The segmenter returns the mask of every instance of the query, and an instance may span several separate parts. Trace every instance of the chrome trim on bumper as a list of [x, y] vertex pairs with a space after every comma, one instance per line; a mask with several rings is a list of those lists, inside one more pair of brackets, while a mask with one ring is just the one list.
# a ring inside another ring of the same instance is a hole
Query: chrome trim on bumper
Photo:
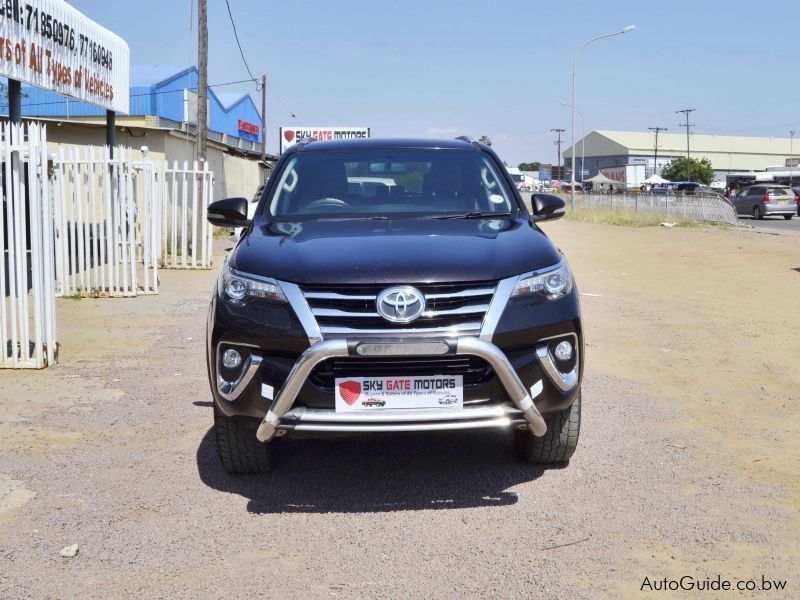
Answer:
[[[348, 340], [326, 340], [310, 347], [299, 357], [257, 431], [257, 438], [263, 442], [269, 441], [275, 434], [277, 429], [286, 425], [289, 429], [291, 424], [282, 422], [292, 407], [300, 390], [314, 367], [326, 359], [349, 356]], [[536, 437], [543, 436], [547, 429], [545, 421], [535, 406], [528, 392], [503, 352], [493, 344], [475, 337], [457, 337], [455, 354], [480, 356], [491, 365], [512, 401]], [[408, 411], [406, 419], [417, 418], [416, 422], [392, 425], [386, 423], [359, 427], [350, 419], [350, 424], [309, 425], [304, 427], [323, 427], [315, 431], [419, 431], [460, 428], [471, 426], [485, 427], [506, 426], [514, 424], [509, 416], [498, 416], [470, 421], [469, 417], [455, 425], [448, 422], [458, 419], [452, 410], [444, 409], [438, 412], [434, 409], [423, 417], [419, 411]], [[475, 409], [462, 409], [462, 413], [468, 410], [486, 410], [486, 406]], [[404, 344], [400, 343], [398, 350], [402, 352]], [[386, 343], [384, 347], [389, 348], [392, 343]]]
[[556, 339], [572, 337], [575, 355], [575, 366], [569, 373], [561, 373], [556, 366], [555, 361], [549, 350], [548, 344], [543, 344], [536, 347], [536, 351], [539, 362], [553, 384], [555, 384], [563, 393], [572, 390], [577, 384], [579, 380], [579, 357], [578, 339], [575, 333], [549, 337], [539, 341], [548, 341], [552, 339]]
[[300, 407], [291, 410], [282, 418], [282, 425], [290, 426], [294, 424], [307, 423], [328, 423], [332, 424], [351, 423], [370, 423], [375, 424], [398, 423], [412, 423], [422, 421], [453, 421], [508, 418], [522, 418], [522, 411], [508, 404], [496, 405], [486, 406], [472, 406], [466, 405], [462, 410], [450, 409], [409, 409], [387, 410], [370, 410], [347, 412], [337, 412], [332, 409], [319, 409]]
[[[250, 353], [247, 360], [243, 366], [239, 377], [231, 383], [220, 376], [221, 367], [220, 345], [223, 343], [217, 345], [217, 371], [216, 382], [217, 390], [220, 396], [227, 401], [232, 402], [236, 400], [248, 386], [257, 372], [262, 362], [262, 358], [259, 354]], [[234, 345], [250, 346], [245, 344], [234, 344], [226, 343], [226, 345]]]
[[457, 354], [476, 355], [486, 360], [492, 367], [515, 406], [522, 412], [532, 431], [538, 438], [546, 433], [547, 427], [545, 421], [534, 404], [527, 389], [521, 381], [505, 354], [495, 345], [482, 339], [471, 337], [457, 339]]
[[282, 431], [288, 429], [295, 431], [338, 433], [371, 433], [410, 432], [441, 431], [492, 428], [503, 428], [526, 422], [520, 418], [516, 422], [506, 417], [500, 417], [491, 419], [472, 421], [427, 422], [407, 423], [358, 423], [354, 422], [338, 424], [326, 423], [303, 423], [291, 426], [279, 425]]

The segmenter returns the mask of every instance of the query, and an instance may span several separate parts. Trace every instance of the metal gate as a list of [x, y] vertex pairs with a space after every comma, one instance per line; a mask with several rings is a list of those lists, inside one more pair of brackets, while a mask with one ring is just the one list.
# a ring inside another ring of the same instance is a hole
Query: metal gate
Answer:
[[115, 147], [113, 159], [109, 148], [72, 147], [61, 156], [55, 169], [58, 200], [55, 204], [56, 238], [56, 267], [59, 297], [76, 295], [124, 297], [158, 293], [159, 222], [160, 216], [156, 165], [148, 161], [133, 162], [130, 149]]
[[163, 268], [178, 269], [209, 269], [212, 265], [212, 240], [213, 230], [206, 218], [208, 205], [213, 197], [214, 176], [204, 161], [201, 168], [196, 160], [191, 164], [186, 160], [180, 168], [178, 161], [174, 161], [171, 168], [168, 163], [163, 169], [161, 197], [163, 201], [161, 220], [161, 264]]
[[0, 162], [2, 166], [2, 204], [0, 214], [0, 368], [42, 368], [57, 362], [53, 220], [53, 197], [51, 185], [45, 127], [34, 123], [26, 125], [5, 123], [0, 125]]

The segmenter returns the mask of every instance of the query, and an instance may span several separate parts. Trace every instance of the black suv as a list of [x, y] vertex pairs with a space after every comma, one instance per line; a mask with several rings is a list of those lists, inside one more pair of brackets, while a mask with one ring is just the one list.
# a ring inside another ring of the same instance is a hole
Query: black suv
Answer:
[[282, 155], [262, 192], [253, 219], [248, 221], [245, 198], [218, 200], [208, 207], [208, 220], [216, 226], [245, 228], [237, 245], [224, 262], [210, 306], [207, 331], [208, 372], [214, 399], [214, 429], [223, 466], [232, 473], [264, 472], [272, 468], [275, 440], [284, 435], [319, 435], [513, 428], [522, 456], [531, 463], [566, 462], [576, 449], [580, 420], [580, 387], [583, 368], [583, 340], [578, 294], [567, 261], [536, 224], [563, 216], [564, 202], [556, 196], [533, 194], [531, 215], [497, 155], [485, 145], [461, 138], [447, 141], [407, 140], [310, 141], [293, 146]]

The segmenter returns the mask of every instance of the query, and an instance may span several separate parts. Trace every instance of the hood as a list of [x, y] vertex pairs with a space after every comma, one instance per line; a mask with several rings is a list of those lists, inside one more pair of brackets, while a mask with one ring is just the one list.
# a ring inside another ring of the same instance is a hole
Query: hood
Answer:
[[231, 263], [240, 271], [304, 285], [335, 284], [390, 284], [485, 281], [496, 280], [553, 265], [560, 259], [558, 251], [545, 235], [526, 220], [508, 219], [442, 220], [427, 219], [363, 220], [317, 220], [258, 224], [239, 242]]

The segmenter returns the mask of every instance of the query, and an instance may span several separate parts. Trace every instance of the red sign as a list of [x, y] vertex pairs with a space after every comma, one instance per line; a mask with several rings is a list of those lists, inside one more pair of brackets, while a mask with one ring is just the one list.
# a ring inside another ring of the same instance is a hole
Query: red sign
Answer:
[[260, 128], [258, 125], [239, 119], [238, 124], [238, 129], [239, 131], [255, 135], [258, 135], [260, 132]]

